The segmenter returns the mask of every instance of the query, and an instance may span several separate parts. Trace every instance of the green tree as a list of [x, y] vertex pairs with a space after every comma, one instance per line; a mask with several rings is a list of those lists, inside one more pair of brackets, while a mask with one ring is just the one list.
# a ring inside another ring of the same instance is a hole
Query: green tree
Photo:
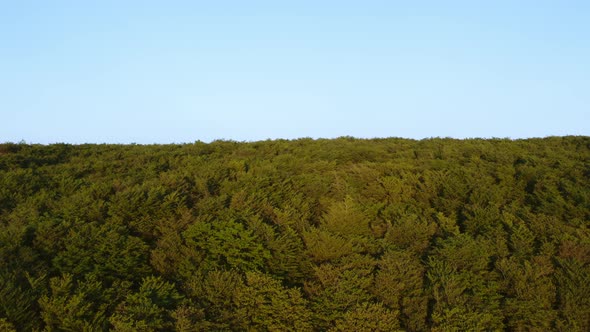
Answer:
[[343, 332], [347, 331], [370, 332], [401, 331], [399, 328], [398, 311], [392, 311], [379, 303], [375, 304], [371, 303], [364, 303], [356, 306], [353, 310], [346, 312], [342, 318], [337, 320], [334, 327], [329, 330], [331, 332]]
[[556, 272], [558, 303], [560, 317], [557, 325], [559, 330], [566, 331], [586, 331], [590, 329], [590, 267], [582, 263], [575, 259], [558, 259], [558, 268]]
[[556, 288], [552, 278], [553, 272], [553, 267], [548, 257], [541, 257], [539, 256], [530, 261], [519, 262], [515, 257], [500, 260], [496, 265], [504, 279], [506, 290], [505, 304], [503, 308], [505, 316], [507, 319], [507, 327], [515, 331], [527, 331], [531, 330], [542, 331], [548, 331], [552, 329], [555, 321], [557, 312], [553, 309], [555, 302]]
[[433, 236], [437, 230], [436, 224], [422, 219], [416, 215], [412, 214], [402, 216], [400, 219], [390, 224], [384, 238], [385, 245], [388, 247], [398, 248], [414, 252], [416, 255], [421, 256], [429, 246]]
[[170, 330], [174, 325], [172, 313], [183, 297], [179, 294], [174, 285], [163, 280], [159, 277], [145, 277], [142, 282], [138, 292], [127, 295], [125, 299], [118, 307], [116, 312], [108, 319], [115, 331], [161, 331]]
[[26, 278], [7, 271], [0, 271], [0, 317], [4, 317], [8, 322], [4, 325], [13, 324], [20, 329], [25, 330], [33, 330], [39, 327], [39, 317], [37, 301], [40, 291], [43, 291], [41, 283], [43, 283], [42, 279], [35, 280], [30, 277]]
[[71, 274], [65, 274], [60, 277], [55, 277], [50, 280], [50, 293], [42, 296], [39, 300], [41, 315], [45, 324], [45, 329], [49, 331], [105, 331], [108, 326], [107, 316], [113, 309], [115, 305], [125, 294], [129, 284], [125, 283], [117, 284], [113, 289], [105, 289], [102, 284], [95, 276], [90, 276], [84, 280], [76, 281]]
[[201, 259], [199, 269], [206, 270], [212, 270], [221, 268], [226, 269], [230, 269], [234, 268], [239, 270], [246, 271], [261, 269], [265, 266], [265, 262], [271, 257], [269, 250], [263, 246], [255, 235], [241, 223], [231, 220], [216, 220], [211, 222], [203, 221], [199, 221], [189, 226], [183, 234], [186, 244], [190, 249], [200, 253]]
[[115, 280], [137, 280], [151, 272], [148, 263], [148, 247], [143, 241], [136, 237], [127, 234], [127, 229], [106, 224], [101, 225], [87, 224], [83, 224], [71, 229], [66, 240], [65, 249], [57, 254], [52, 263], [63, 273], [71, 273], [78, 276], [91, 273], [106, 281], [111, 282]]
[[428, 297], [424, 291], [424, 287], [423, 282], [425, 274], [425, 268], [422, 264], [419, 258], [412, 253], [405, 251], [388, 251], [384, 255], [378, 262], [379, 269], [376, 275], [374, 285], [374, 292], [378, 299], [382, 301], [385, 305], [393, 310], [400, 312], [400, 319], [402, 327], [408, 330], [415, 331], [426, 330], [426, 321]]
[[309, 331], [312, 329], [311, 320], [311, 313], [307, 306], [307, 302], [302, 296], [299, 290], [295, 288], [286, 289], [281, 285], [279, 281], [267, 275], [257, 272], [246, 272], [245, 279], [245, 286], [239, 290], [235, 298], [237, 307], [236, 314], [245, 325], [241, 327], [250, 330], [285, 331], [285, 330], [300, 331]]
[[504, 327], [499, 293], [495, 275], [488, 270], [491, 254], [488, 249], [489, 243], [475, 240], [464, 234], [444, 240], [429, 258], [427, 276], [433, 301], [432, 315], [433, 329], [442, 331], [450, 329], [485, 330], [496, 330]]
[[357, 254], [349, 257], [345, 260], [341, 261], [338, 265], [330, 264], [323, 264], [314, 268], [314, 275], [312, 279], [305, 283], [305, 290], [310, 299], [312, 309], [314, 316], [314, 325], [321, 329], [326, 329], [333, 325], [336, 320], [343, 317], [346, 312], [352, 309], [359, 303], [369, 302], [375, 298], [370, 291], [373, 285], [374, 277], [373, 273], [375, 266], [374, 260], [368, 257]]

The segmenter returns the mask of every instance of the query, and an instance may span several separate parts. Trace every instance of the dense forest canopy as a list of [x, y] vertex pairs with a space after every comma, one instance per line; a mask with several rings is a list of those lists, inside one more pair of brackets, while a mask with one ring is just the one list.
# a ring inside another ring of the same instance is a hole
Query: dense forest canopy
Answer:
[[55, 145], [0, 144], [0, 331], [214, 331], [398, 331], [590, 331], [590, 137], [572, 136], [520, 140], [498, 139], [438, 139], [413, 140], [396, 138], [363, 140], [355, 138], [279, 140], [244, 143], [229, 141], [173, 145]]

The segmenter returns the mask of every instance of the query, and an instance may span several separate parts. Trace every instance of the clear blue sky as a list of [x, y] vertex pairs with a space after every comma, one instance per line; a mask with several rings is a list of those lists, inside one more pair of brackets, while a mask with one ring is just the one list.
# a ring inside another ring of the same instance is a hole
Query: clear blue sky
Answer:
[[207, 141], [215, 139], [254, 140], [278, 138], [357, 136], [361, 137], [535, 137], [553, 135], [590, 135], [590, 1], [545, 0], [453, 1], [319, 1], [178, 1], [116, 0], [86, 1], [7, 1], [0, 1], [0, 141], [25, 141], [35, 143], [67, 142], [161, 143]]

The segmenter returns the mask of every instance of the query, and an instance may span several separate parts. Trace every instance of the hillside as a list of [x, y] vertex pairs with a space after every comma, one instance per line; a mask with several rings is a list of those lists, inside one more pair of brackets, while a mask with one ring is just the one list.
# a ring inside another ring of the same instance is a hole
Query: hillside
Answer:
[[0, 331], [26, 331], [209, 331], [213, 330], [254, 331], [447, 331], [456, 330], [479, 331], [590, 331], [590, 137], [572, 136], [519, 140], [497, 139], [440, 139], [412, 140], [396, 138], [363, 140], [355, 138], [280, 140], [245, 143], [227, 141], [174, 145], [56, 145], [0, 144]]

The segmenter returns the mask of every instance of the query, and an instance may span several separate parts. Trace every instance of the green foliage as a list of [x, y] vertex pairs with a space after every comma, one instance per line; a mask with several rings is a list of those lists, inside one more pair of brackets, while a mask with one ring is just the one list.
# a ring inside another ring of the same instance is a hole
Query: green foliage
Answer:
[[201, 259], [199, 268], [207, 271], [220, 268], [231, 269], [233, 268], [244, 271], [250, 271], [260, 269], [264, 266], [266, 260], [270, 259], [270, 253], [268, 249], [264, 248], [260, 240], [256, 238], [252, 231], [246, 228], [243, 224], [233, 220], [216, 220], [211, 222], [205, 221], [198, 221], [188, 227], [188, 229], [183, 233], [187, 246], [201, 255]]
[[521, 140], [497, 139], [427, 139], [418, 141], [395, 138], [362, 140], [352, 138], [283, 140], [243, 143], [222, 140], [178, 145], [56, 145], [0, 144], [0, 330], [13, 331], [284, 331], [394, 331], [590, 331], [590, 230], [590, 137], [572, 136]]
[[382, 332], [399, 330], [399, 325], [397, 312], [389, 310], [381, 304], [364, 303], [359, 305], [352, 310], [347, 312], [342, 319], [337, 320], [335, 326], [328, 331], [333, 332], [358, 331], [374, 332], [372, 331]]
[[345, 313], [352, 309], [359, 303], [369, 302], [374, 298], [370, 291], [373, 284], [373, 271], [376, 263], [371, 259], [365, 256], [355, 255], [348, 258], [337, 265], [331, 264], [324, 264], [314, 268], [314, 275], [305, 285], [305, 289], [310, 299], [312, 308], [314, 315], [314, 325], [323, 328], [327, 328], [333, 325], [337, 319], [341, 319]]
[[99, 331], [106, 329], [106, 306], [101, 304], [102, 288], [102, 283], [94, 278], [78, 282], [74, 281], [72, 275], [65, 274], [61, 277], [55, 277], [50, 280], [50, 293], [39, 298], [39, 303], [46, 330], [51, 331]]
[[[306, 331], [311, 330], [311, 313], [307, 302], [297, 288], [286, 288], [278, 280], [260, 272], [247, 272], [243, 275], [233, 269], [229, 271], [212, 271], [203, 277], [194, 277], [188, 284], [188, 293], [198, 304], [202, 309], [199, 314], [199, 310], [193, 307], [193, 311], [201, 316], [200, 320], [193, 322], [192, 326], [205, 330], [258, 330], [281, 331], [285, 330]], [[191, 310], [186, 308], [182, 310]]]
[[150, 269], [147, 264], [148, 259], [148, 249], [145, 243], [138, 238], [127, 234], [125, 229], [106, 224], [100, 226], [92, 224], [82, 224], [77, 227], [72, 227], [65, 241], [65, 248], [54, 257], [53, 264], [61, 273], [71, 273], [77, 275], [92, 273], [100, 278], [110, 282], [114, 280], [138, 280], [143, 276], [149, 273]]
[[557, 294], [560, 317], [558, 321], [557, 325], [561, 330], [576, 331], [586, 331], [590, 329], [590, 265], [581, 263], [575, 259], [559, 259], [558, 269], [556, 275], [558, 290]]
[[326, 230], [315, 228], [314, 228], [302, 234], [307, 248], [307, 254], [312, 261], [316, 263], [322, 263], [336, 260], [351, 254], [355, 251], [354, 244], [350, 240], [336, 234], [333, 234]]
[[243, 325], [239, 329], [254, 330], [281, 331], [289, 330], [296, 331], [307, 331], [311, 330], [311, 313], [305, 300], [299, 290], [295, 288], [285, 289], [278, 281], [267, 275], [257, 272], [247, 272], [245, 276], [245, 286], [239, 290], [235, 297], [236, 313]]
[[551, 277], [554, 272], [553, 266], [548, 258], [539, 256], [530, 261], [519, 262], [514, 256], [508, 259], [503, 259], [496, 263], [496, 266], [503, 276], [506, 295], [506, 301], [503, 309], [507, 322], [509, 328], [516, 331], [534, 330], [543, 331], [551, 330], [555, 321], [557, 312], [553, 309], [556, 298], [556, 287]]
[[429, 258], [427, 276], [432, 294], [433, 306], [432, 316], [433, 330], [444, 331], [458, 329], [481, 331], [502, 329], [504, 325], [501, 310], [501, 297], [499, 293], [495, 275], [489, 271], [490, 254], [486, 243], [477, 241], [465, 234], [444, 240]]
[[6, 321], [2, 323], [8, 327], [13, 324], [27, 330], [33, 330], [39, 326], [39, 313], [37, 305], [38, 289], [40, 280], [33, 280], [29, 278], [20, 278], [16, 275], [1, 271], [0, 274], [0, 317], [4, 317]]
[[301, 283], [304, 280], [311, 269], [311, 264], [304, 253], [305, 249], [302, 239], [292, 228], [288, 227], [281, 232], [272, 237], [268, 242], [268, 248], [270, 249], [272, 257], [268, 262], [268, 266], [270, 273], [280, 278], [284, 278], [288, 283], [295, 284]]
[[324, 216], [321, 221], [322, 228], [331, 233], [346, 237], [365, 236], [371, 235], [368, 218], [364, 215], [358, 206], [350, 196], [347, 196], [345, 200], [334, 204], [329, 207], [327, 212]]
[[402, 324], [407, 330], [417, 331], [426, 329], [427, 304], [428, 300], [423, 284], [425, 269], [419, 258], [407, 251], [388, 251], [381, 258], [378, 263], [379, 269], [376, 275], [374, 285], [374, 293], [378, 299], [391, 309], [400, 312], [400, 319]]
[[109, 319], [114, 331], [163, 331], [171, 329], [173, 325], [173, 321], [171, 315], [171, 310], [175, 308], [182, 298], [182, 297], [176, 290], [174, 285], [164, 281], [159, 277], [145, 277], [142, 282], [138, 292], [127, 295], [125, 299], [118, 307], [115, 313]]
[[410, 215], [404, 215], [394, 222], [390, 224], [384, 236], [385, 244], [394, 248], [398, 248], [411, 251], [419, 256], [423, 254], [426, 249], [430, 247], [430, 242], [433, 236], [436, 232], [437, 228], [435, 223], [420, 219], [417, 215], [412, 214]]
[[13, 324], [9, 322], [8, 322], [6, 318], [0, 318], [0, 331], [7, 332], [16, 332], [16, 330]]
[[204, 330], [225, 330], [230, 329], [230, 327], [243, 325], [240, 318], [235, 315], [237, 308], [237, 301], [238, 293], [245, 287], [242, 275], [238, 272], [234, 270], [226, 271], [222, 270], [207, 271], [205, 275], [194, 274], [186, 284], [186, 293], [196, 304], [196, 310], [201, 309], [203, 315], [192, 324], [202, 326]]

